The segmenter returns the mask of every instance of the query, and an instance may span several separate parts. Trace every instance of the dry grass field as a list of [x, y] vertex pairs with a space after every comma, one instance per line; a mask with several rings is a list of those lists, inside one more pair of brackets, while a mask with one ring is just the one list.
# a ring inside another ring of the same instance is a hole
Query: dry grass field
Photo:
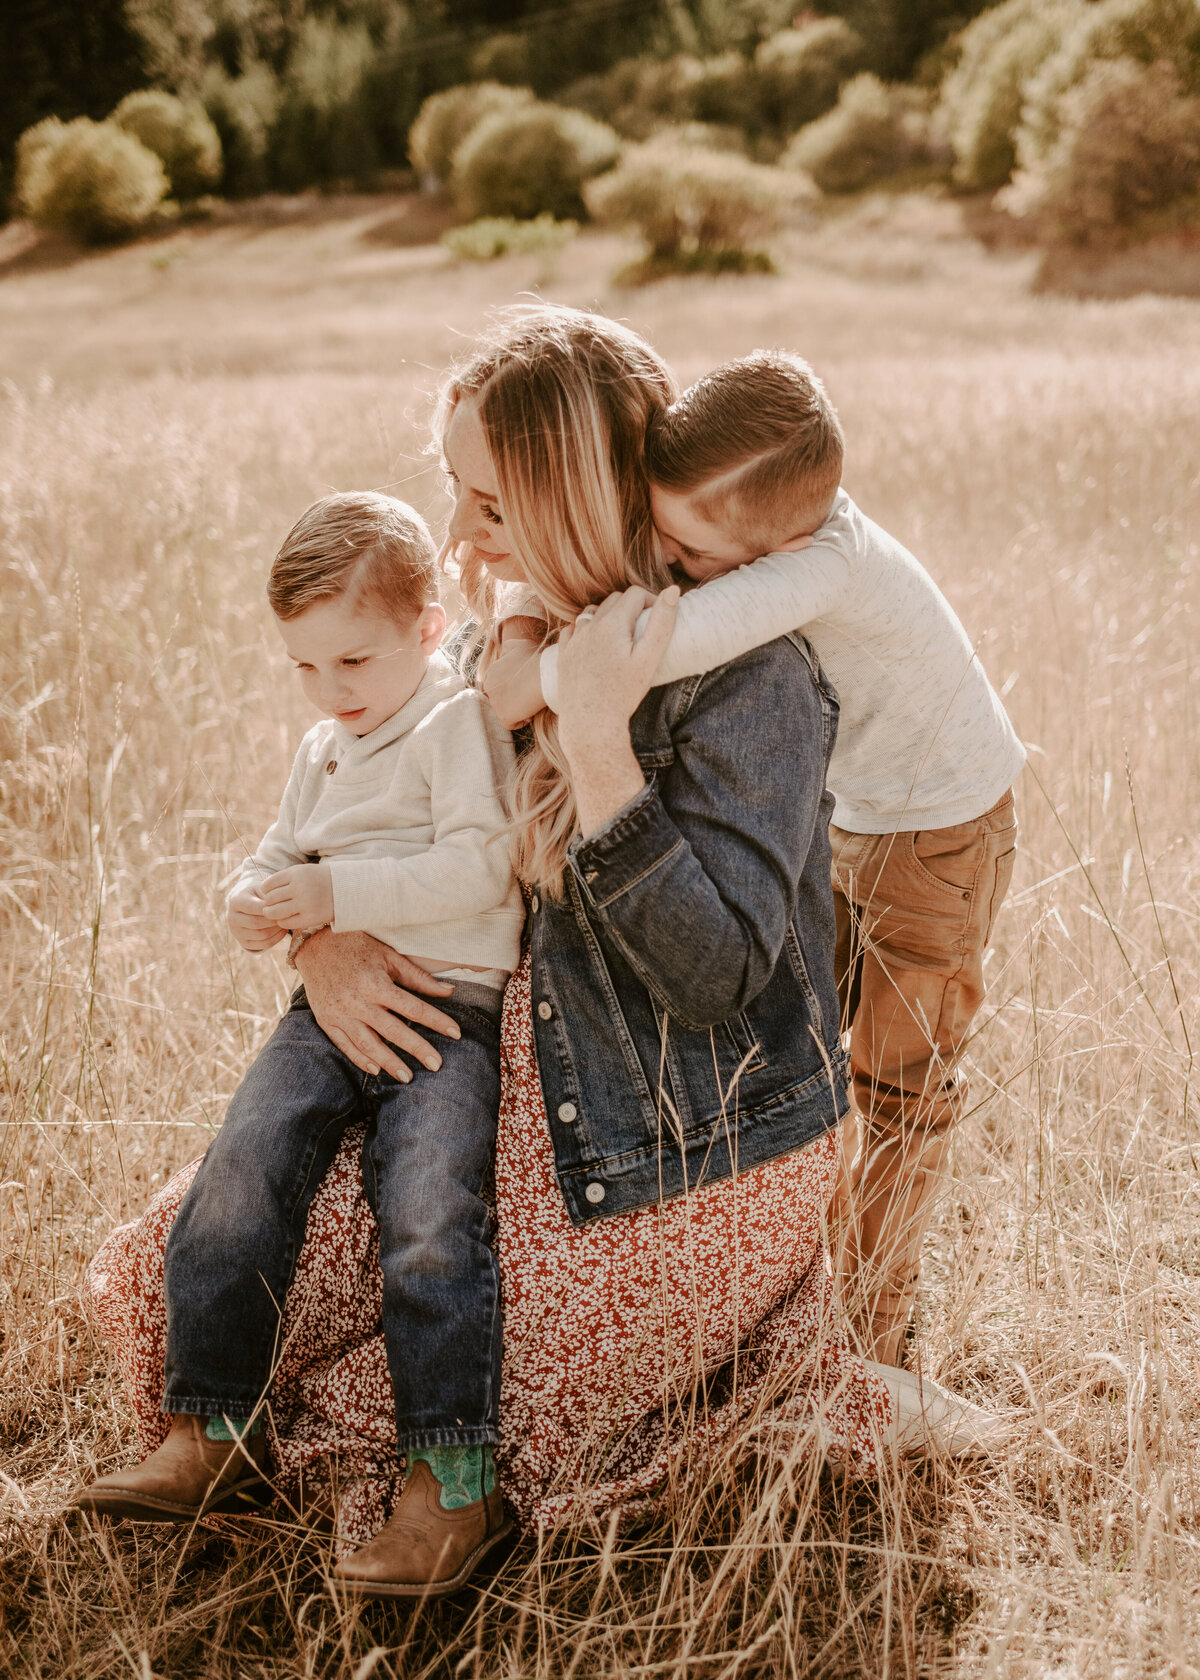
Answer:
[[[811, 1680], [937, 1676], [1137, 1680], [1200, 1675], [1200, 1092], [1192, 1073], [1200, 986], [1200, 303], [1147, 298], [1092, 304], [1032, 295], [1027, 255], [984, 255], [947, 205], [913, 199], [790, 238], [780, 275], [616, 290], [609, 278], [632, 253], [616, 239], [583, 237], [544, 273], [533, 257], [455, 268], [402, 204], [332, 203], [300, 217], [234, 222], [72, 262], [11, 249], [0, 279], [0, 553], [3, 565], [0, 935], [0, 1670], [5, 1676], [250, 1677]], [[848, 428], [850, 491], [926, 560], [970, 628], [1029, 748], [1018, 875], [990, 963], [991, 1003], [970, 1054], [976, 1102], [928, 1248], [919, 1340], [924, 1368], [984, 1403], [1025, 1408], [1006, 1461], [954, 1472], [933, 1465], [877, 1491], [812, 1478], [794, 1458], [750, 1450], [708, 1465], [671, 1519], [622, 1538], [586, 1534], [518, 1545], [496, 1580], [426, 1612], [339, 1608], [321, 1545], [286, 1532], [103, 1531], [60, 1516], [77, 1478], [132, 1454], [130, 1414], [79, 1306], [82, 1271], [102, 1238], [200, 1150], [288, 990], [283, 962], [236, 952], [217, 913], [218, 882], [270, 816], [306, 714], [269, 628], [261, 585], [270, 556], [297, 511], [326, 488], [393, 487], [438, 521], [445, 506], [423, 428], [436, 373], [491, 306], [540, 285], [546, 296], [628, 317], [687, 377], [758, 344], [797, 346], [823, 371]]]

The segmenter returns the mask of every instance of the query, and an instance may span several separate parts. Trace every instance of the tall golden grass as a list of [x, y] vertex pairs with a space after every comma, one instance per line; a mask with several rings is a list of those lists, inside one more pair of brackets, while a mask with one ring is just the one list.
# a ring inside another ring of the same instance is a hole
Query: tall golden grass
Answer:
[[638, 296], [605, 290], [618, 245], [586, 239], [564, 257], [551, 296], [600, 303], [647, 332], [685, 376], [759, 343], [796, 345], [822, 369], [847, 423], [852, 493], [924, 557], [965, 619], [1030, 746], [1018, 876], [990, 964], [990, 1007], [970, 1050], [976, 1102], [928, 1246], [917, 1350], [923, 1368], [979, 1401], [1028, 1411], [1007, 1458], [977, 1469], [919, 1469], [878, 1489], [849, 1486], [753, 1439], [699, 1470], [671, 1516], [632, 1535], [586, 1534], [520, 1544], [494, 1581], [428, 1611], [341, 1608], [328, 1588], [323, 1545], [280, 1527], [246, 1535], [93, 1528], [60, 1517], [77, 1479], [132, 1452], [129, 1414], [78, 1306], [82, 1268], [103, 1237], [199, 1150], [288, 991], [282, 964], [234, 951], [217, 912], [218, 881], [267, 822], [306, 716], [274, 643], [261, 593], [266, 562], [299, 508], [327, 487], [394, 486], [436, 521], [442, 493], [421, 448], [423, 397], [459, 334], [533, 275], [519, 258], [482, 273], [445, 269], [437, 251], [374, 251], [353, 220], [234, 236], [201, 234], [0, 282], [0, 315], [14, 348], [0, 402], [0, 547], [4, 568], [0, 1057], [6, 1113], [0, 1147], [0, 1665], [11, 1675], [535, 1677], [1165, 1676], [1200, 1674], [1200, 1119], [1193, 1065], [1200, 988], [1199, 313], [1192, 304], [1078, 305], [1028, 297], [1021, 265], [984, 257], [945, 226], [928, 239], [886, 227], [794, 248], [790, 278], [669, 284]]

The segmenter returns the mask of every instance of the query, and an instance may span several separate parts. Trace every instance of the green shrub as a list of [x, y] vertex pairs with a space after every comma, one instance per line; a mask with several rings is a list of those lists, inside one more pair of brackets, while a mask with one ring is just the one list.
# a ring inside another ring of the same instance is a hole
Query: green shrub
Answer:
[[932, 160], [927, 119], [920, 96], [910, 89], [888, 87], [871, 73], [863, 73], [844, 85], [836, 107], [797, 133], [781, 160], [785, 166], [805, 171], [822, 191], [832, 193], [854, 192], [873, 182]]
[[218, 66], [210, 67], [201, 86], [201, 99], [220, 138], [224, 165], [222, 188], [228, 196], [242, 197], [264, 192], [269, 184], [267, 163], [271, 138], [280, 103], [280, 90], [275, 76], [267, 65], [255, 62], [237, 77], [230, 77]]
[[38, 158], [26, 187], [28, 213], [37, 225], [66, 233], [86, 243], [104, 243], [125, 237], [147, 224], [167, 193], [168, 181], [159, 157], [112, 122], [95, 123], [85, 117], [65, 125], [62, 133]]
[[493, 114], [474, 128], [455, 154], [451, 179], [457, 201], [469, 217], [502, 216], [529, 219], [545, 213], [562, 220], [585, 214], [582, 189], [585, 182], [613, 166], [620, 152], [620, 141], [613, 129], [580, 111], [535, 103]]
[[590, 184], [586, 196], [591, 213], [602, 223], [636, 227], [648, 249], [647, 273], [662, 269], [733, 269], [770, 266], [756, 243], [778, 229], [787, 215], [806, 196], [800, 179], [729, 153], [699, 149], [665, 137], [627, 151], [616, 169]]
[[559, 221], [546, 213], [531, 220], [522, 221], [511, 217], [487, 217], [448, 231], [442, 237], [442, 242], [456, 257], [476, 261], [490, 261], [507, 254], [547, 253], [561, 249], [575, 237], [579, 227], [574, 221]]
[[494, 80], [460, 85], [432, 95], [424, 101], [409, 133], [408, 150], [414, 167], [422, 177], [444, 185], [450, 181], [455, 152], [481, 122], [497, 114], [528, 106], [534, 101], [529, 88], [504, 86]]
[[835, 105], [841, 85], [851, 76], [865, 68], [868, 58], [867, 46], [861, 36], [840, 18], [831, 17], [777, 33], [760, 44], [754, 55], [754, 74], [757, 85], [760, 119], [765, 127], [784, 137], [811, 122]]
[[697, 121], [720, 126], [734, 126], [756, 133], [761, 127], [759, 86], [752, 65], [737, 51], [728, 51], [718, 56], [702, 60], [692, 95], [692, 115]]
[[1016, 160], [1015, 135], [1020, 123], [1026, 84], [1061, 43], [1064, 30], [1077, 13], [1083, 0], [1009, 0], [979, 17], [961, 34], [961, 57], [943, 85], [939, 117], [955, 155], [954, 179], [960, 186], [977, 190], [998, 187], [1010, 178]]
[[1099, 0], [1099, 4], [1079, 4], [1058, 48], [1026, 83], [1024, 111], [1016, 139], [1017, 162], [1024, 169], [1035, 169], [1051, 152], [1059, 135], [1061, 103], [1065, 94], [1088, 76], [1094, 61], [1128, 58], [1148, 65], [1162, 60], [1175, 68], [1185, 92], [1200, 92], [1200, 5], [1197, 0]]
[[665, 125], [687, 122], [694, 116], [697, 86], [704, 72], [699, 60], [684, 53], [661, 60], [643, 58], [622, 60], [605, 73], [582, 78], [558, 96], [562, 104], [575, 107], [609, 123], [623, 137], [643, 141]]
[[1200, 211], [1193, 198], [1200, 189], [1200, 98], [1183, 92], [1178, 71], [1166, 60], [1147, 64], [1125, 57], [1094, 61], [1082, 80], [1060, 98], [1056, 141], [1037, 166], [1019, 174], [1000, 201], [1015, 214], [1029, 216], [1045, 239], [1081, 243], [1124, 237], [1142, 226], [1153, 230], [1153, 214], [1185, 200], [1193, 212]]
[[174, 195], [181, 200], [194, 199], [213, 190], [221, 181], [222, 157], [219, 135], [201, 103], [182, 100], [169, 93], [147, 89], [130, 93], [114, 110], [111, 120], [161, 159]]
[[281, 81], [279, 109], [271, 139], [270, 166], [281, 187], [298, 191], [316, 181], [365, 181], [379, 169], [382, 159], [367, 87], [378, 56], [368, 30], [361, 24], [339, 25], [311, 16], [305, 20]]
[[28, 214], [31, 188], [36, 172], [50, 157], [67, 131], [67, 125], [57, 118], [48, 117], [24, 131], [18, 139], [16, 146], [15, 173], [13, 196], [14, 211], [19, 214]]

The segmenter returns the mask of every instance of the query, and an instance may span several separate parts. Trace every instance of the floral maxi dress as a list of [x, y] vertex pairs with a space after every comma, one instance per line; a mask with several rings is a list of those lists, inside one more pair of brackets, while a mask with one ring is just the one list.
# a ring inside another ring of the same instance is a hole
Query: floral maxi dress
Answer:
[[[892, 1419], [888, 1392], [852, 1349], [837, 1311], [824, 1248], [823, 1219], [837, 1169], [838, 1133], [684, 1198], [576, 1228], [562, 1201], [536, 1064], [527, 957], [508, 985], [503, 1020], [503, 1080], [496, 1162], [496, 1214], [506, 1327], [498, 1467], [503, 1491], [523, 1526], [533, 1528], [633, 1514], [659, 1501], [735, 1437], [785, 1451], [806, 1440], [867, 1475], [877, 1468], [878, 1442]], [[383, 1339], [376, 1227], [361, 1186], [361, 1126], [352, 1127], [311, 1208], [306, 1235], [284, 1311], [271, 1414], [271, 1441], [278, 1483], [285, 1495], [326, 1458], [338, 1459], [339, 1532], [344, 1542], [363, 1542], [383, 1523], [403, 1483]], [[163, 1260], [169, 1228], [195, 1169], [194, 1163], [170, 1180], [140, 1221], [113, 1231], [88, 1269], [92, 1313], [126, 1383], [144, 1451], [152, 1450], [167, 1433], [161, 1406], [166, 1335]]]

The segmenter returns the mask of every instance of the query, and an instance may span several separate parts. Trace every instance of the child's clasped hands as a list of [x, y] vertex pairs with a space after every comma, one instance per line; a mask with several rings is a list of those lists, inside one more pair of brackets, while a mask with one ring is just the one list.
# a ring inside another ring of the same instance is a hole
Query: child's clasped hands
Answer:
[[228, 924], [235, 938], [248, 951], [261, 952], [278, 943], [288, 932], [321, 928], [331, 924], [335, 915], [332, 876], [329, 864], [321, 862], [295, 865], [271, 875], [257, 885], [247, 884], [230, 897], [227, 908]]

